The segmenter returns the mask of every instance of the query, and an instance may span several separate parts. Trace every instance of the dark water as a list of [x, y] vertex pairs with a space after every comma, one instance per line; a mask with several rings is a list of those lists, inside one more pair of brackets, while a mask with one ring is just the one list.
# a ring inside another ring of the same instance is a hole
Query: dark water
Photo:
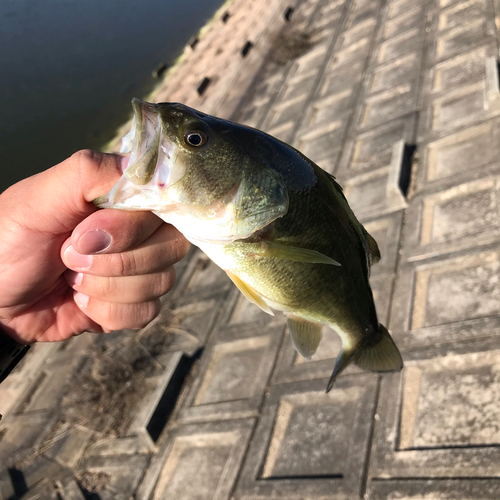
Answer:
[[0, 192], [13, 183], [27, 176], [50, 167], [82, 148], [98, 148], [112, 138], [115, 130], [131, 113], [130, 101], [133, 96], [144, 97], [156, 84], [150, 73], [160, 61], [173, 62], [191, 36], [210, 19], [224, 0], [41, 0], [0, 0]]

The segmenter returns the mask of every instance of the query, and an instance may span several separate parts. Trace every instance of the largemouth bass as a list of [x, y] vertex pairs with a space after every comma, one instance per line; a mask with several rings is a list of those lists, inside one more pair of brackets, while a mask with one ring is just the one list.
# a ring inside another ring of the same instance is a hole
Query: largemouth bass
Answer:
[[223, 269], [246, 297], [266, 312], [272, 314], [273, 309], [284, 311], [294, 346], [303, 357], [310, 358], [319, 346], [323, 324], [330, 325], [342, 338], [342, 346], [327, 387], [328, 392], [339, 374], [351, 362], [364, 369], [379, 372], [396, 371], [402, 368], [401, 355], [386, 328], [379, 324], [369, 282], [370, 266], [381, 258], [377, 244], [355, 217], [339, 185], [334, 178], [292, 147], [260, 131], [207, 115], [178, 103], [153, 104], [133, 99], [134, 117], [130, 132], [124, 137], [121, 152], [131, 154], [128, 166], [119, 181], [107, 195], [94, 201], [99, 207], [132, 210], [150, 210], [167, 222], [172, 224]]

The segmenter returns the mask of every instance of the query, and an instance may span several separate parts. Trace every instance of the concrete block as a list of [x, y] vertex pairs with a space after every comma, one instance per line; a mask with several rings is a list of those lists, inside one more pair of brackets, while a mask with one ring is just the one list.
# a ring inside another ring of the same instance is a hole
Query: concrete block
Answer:
[[[450, 29], [444, 31], [435, 37], [431, 44], [432, 48], [429, 55], [429, 63], [434, 63], [438, 61], [443, 60], [458, 54], [469, 51], [473, 47], [484, 44], [488, 40], [493, 41], [491, 37], [494, 33], [494, 26], [491, 19], [479, 16], [474, 19], [470, 19], [465, 23], [459, 24]], [[433, 28], [437, 31], [437, 25]]]
[[0, 471], [14, 466], [19, 461], [29, 455], [41, 444], [55, 422], [55, 415], [50, 412], [36, 412], [38, 413], [13, 415], [2, 421], [0, 429]]
[[487, 105], [485, 101], [486, 93], [487, 89], [484, 81], [446, 93], [442, 98], [438, 98], [432, 101], [429, 106], [428, 119], [429, 128], [433, 131], [451, 130], [481, 119], [487, 118]]
[[280, 97], [280, 101], [291, 101], [299, 97], [304, 97], [308, 96], [317, 77], [317, 71], [312, 71], [311, 73], [301, 74], [294, 78], [288, 78], [283, 85], [283, 88]]
[[313, 71], [317, 71], [318, 66], [321, 66], [327, 52], [327, 45], [323, 44], [315, 47], [307, 53], [296, 60], [293, 64], [290, 74], [290, 76], [297, 77], [300, 75], [310, 74]]
[[309, 132], [300, 134], [295, 141], [294, 147], [295, 147], [314, 162], [330, 157], [334, 154], [338, 154], [338, 151], [341, 145], [346, 124], [345, 120], [338, 119], [320, 128], [318, 128]]
[[374, 411], [376, 377], [370, 376], [340, 377], [329, 394], [324, 393], [326, 380], [305, 381], [293, 384], [282, 384], [273, 387], [266, 401], [262, 416], [251, 444], [235, 495], [236, 499], [283, 498], [291, 499], [342, 498], [360, 498], [360, 493], [372, 420], [368, 417]]
[[452, 89], [486, 79], [486, 58], [494, 54], [495, 48], [492, 44], [486, 46], [484, 45], [471, 51], [466, 52], [440, 63], [434, 66], [430, 74], [429, 91], [434, 94], [437, 93], [447, 93]]
[[389, 167], [383, 167], [368, 173], [360, 175], [351, 179], [344, 184], [344, 193], [352, 210], [358, 218], [364, 217], [377, 213], [381, 214], [390, 209], [387, 204], [386, 190], [389, 172]]
[[198, 500], [212, 498], [223, 500], [229, 500], [247, 445], [254, 424], [253, 420], [238, 420], [240, 421], [183, 426], [170, 433], [169, 438], [163, 449], [153, 462], [140, 485], [136, 497], [140, 500], [163, 500], [177, 498], [185, 500]]
[[500, 310], [500, 294], [499, 281], [500, 251], [497, 247], [469, 249], [467, 254], [460, 254], [449, 257], [443, 256], [408, 264], [400, 269], [392, 311], [391, 327], [399, 345], [411, 348], [439, 345], [447, 345], [449, 350], [456, 343], [468, 342], [464, 349], [480, 349], [471, 340], [497, 339], [500, 332], [495, 318]]
[[440, 478], [438, 479], [405, 480], [407, 479], [386, 481], [382, 480], [373, 481], [369, 489], [368, 496], [369, 500], [394, 500], [398, 499], [413, 500], [419, 500], [423, 498], [427, 498], [435, 500], [495, 500], [500, 497], [500, 480], [494, 478], [488, 479], [481, 479], [477, 478], [471, 479], [454, 479]]
[[403, 56], [388, 63], [373, 69], [368, 75], [366, 80], [366, 93], [368, 94], [382, 91], [386, 91], [394, 87], [400, 86], [418, 77], [418, 73], [420, 68], [420, 55], [416, 51], [410, 52]]
[[439, 13], [437, 21], [437, 27], [440, 32], [457, 26], [462, 26], [481, 18], [484, 15], [487, 8], [485, 0], [466, 0], [454, 4], [443, 10]]
[[419, 191], [437, 187], [442, 188], [476, 178], [486, 176], [489, 172], [498, 168], [494, 165], [500, 161], [500, 157], [498, 144], [500, 136], [499, 120], [489, 120], [484, 122], [431, 142], [424, 146], [421, 164], [417, 172], [417, 187]]
[[396, 59], [403, 57], [410, 52], [418, 50], [421, 43], [422, 37], [421, 28], [412, 28], [379, 44], [374, 50], [371, 62], [372, 65], [384, 64]]
[[346, 65], [354, 64], [361, 60], [365, 59], [369, 53], [370, 47], [371, 37], [369, 36], [361, 39], [339, 50], [334, 51], [327, 66], [327, 71], [335, 70]]
[[339, 174], [342, 178], [347, 179], [360, 173], [370, 171], [391, 164], [393, 158], [394, 148], [394, 144], [402, 140], [406, 143], [410, 144], [414, 143], [414, 132], [416, 116], [412, 114], [405, 117], [382, 125], [371, 131], [354, 134], [347, 140], [343, 149], [343, 154], [339, 169]]
[[308, 116], [305, 118], [303, 127], [305, 130], [323, 126], [336, 120], [345, 115], [350, 110], [350, 106], [353, 98], [353, 89], [347, 89], [332, 95], [333, 94], [316, 101], [309, 106], [308, 112]]
[[407, 228], [405, 242], [405, 255], [407, 259], [415, 260], [442, 253], [446, 253], [495, 242], [500, 238], [500, 224], [498, 220], [498, 207], [500, 199], [500, 176], [492, 176], [462, 184], [435, 194], [421, 195], [413, 199], [408, 213]]
[[243, 331], [243, 337], [236, 338], [232, 329], [232, 340], [222, 341], [214, 344], [207, 349], [203, 356], [200, 368], [200, 375], [191, 390], [184, 407], [181, 411], [180, 419], [184, 422], [201, 421], [251, 416], [255, 415], [263, 396], [264, 390], [271, 374], [284, 330], [284, 323], [280, 321], [275, 324], [268, 325], [263, 336], [261, 330], [256, 326]]
[[265, 123], [265, 128], [276, 127], [290, 120], [296, 120], [302, 114], [305, 104], [305, 97], [299, 96], [292, 100], [280, 102], [273, 107]]
[[498, 440], [497, 369], [499, 358], [499, 351], [441, 356], [437, 353], [431, 357], [407, 362], [403, 373], [383, 377], [379, 410], [379, 421], [371, 472], [373, 478], [433, 478], [494, 477], [500, 458]]
[[77, 425], [73, 426], [63, 423], [57, 430], [55, 435], [44, 441], [43, 446], [43, 452], [45, 456], [67, 467], [74, 468], [76, 467], [85, 449], [94, 433], [92, 430]]
[[355, 62], [351, 65], [343, 67], [340, 69], [329, 72], [324, 75], [320, 84], [318, 93], [320, 97], [333, 95], [347, 90], [351, 90], [361, 81], [364, 65], [362, 62]]
[[382, 30], [382, 39], [388, 39], [405, 32], [413, 28], [421, 26], [423, 19], [424, 10], [423, 6], [419, 6], [406, 12], [384, 23]]
[[142, 332], [140, 336], [140, 342], [156, 361], [166, 367], [170, 360], [170, 354], [180, 350], [191, 357], [200, 347], [205, 344], [212, 330], [222, 306], [225, 296], [223, 295], [183, 305], [181, 300], [176, 308], [166, 309], [163, 317]]
[[360, 129], [367, 128], [371, 128], [388, 122], [403, 115], [408, 114], [416, 109], [416, 104], [415, 83], [412, 81], [400, 85], [389, 90], [366, 98], [364, 102], [359, 109], [357, 124]]
[[387, 19], [393, 19], [407, 13], [412, 10], [415, 6], [415, 2], [411, 0], [402, 0], [398, 1], [394, 1], [388, 2], [387, 9], [386, 13]]
[[344, 31], [341, 36], [337, 45], [337, 49], [342, 49], [352, 45], [360, 41], [360, 40], [371, 36], [374, 32], [376, 24], [376, 17], [367, 17], [363, 22], [357, 22], [355, 17], [348, 21], [349, 28]]
[[[373, 29], [376, 23], [379, 7], [376, 3], [372, 3], [362, 10], [355, 10], [351, 11], [346, 24], [349, 30], [360, 30], [365, 32], [365, 36], [369, 36], [373, 33]], [[358, 39], [362, 37], [356, 37]]]
[[58, 346], [54, 343], [40, 343], [32, 347], [23, 359], [0, 386], [0, 413], [5, 419], [11, 411], [13, 412], [21, 406], [26, 399], [27, 394], [31, 392], [38, 384], [43, 371], [43, 367], [54, 351], [56, 351]]

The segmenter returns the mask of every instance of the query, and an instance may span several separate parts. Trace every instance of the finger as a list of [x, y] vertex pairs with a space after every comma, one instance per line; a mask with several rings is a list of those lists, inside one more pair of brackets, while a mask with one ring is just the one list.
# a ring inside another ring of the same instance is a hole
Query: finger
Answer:
[[149, 238], [164, 222], [151, 212], [130, 212], [108, 209], [103, 209], [91, 214], [74, 229], [71, 239], [71, 244], [76, 251], [82, 254], [92, 254], [100, 252], [111, 253], [119, 253], [137, 247]]
[[93, 321], [102, 327], [105, 332], [109, 332], [122, 329], [139, 329], [144, 327], [156, 317], [160, 313], [161, 305], [159, 298], [153, 301], [144, 302], [136, 304], [118, 304], [100, 300], [92, 297], [89, 297], [79, 292], [75, 292], [74, 297], [75, 302], [82, 312], [86, 315]]
[[114, 254], [82, 255], [75, 251], [68, 240], [62, 247], [62, 258], [65, 265], [71, 270], [84, 272], [95, 276], [116, 277], [150, 274], [164, 271], [183, 258], [189, 250], [189, 244], [181, 234], [172, 225], [162, 224], [151, 237], [138, 247], [132, 250]]
[[102, 277], [68, 271], [64, 274], [68, 283], [73, 289], [93, 298], [114, 303], [138, 303], [151, 301], [167, 293], [175, 285], [175, 271], [172, 266], [164, 272], [146, 275], [121, 277]]
[[92, 200], [108, 192], [120, 178], [124, 167], [128, 161], [127, 157], [87, 150], [77, 152], [68, 159], [52, 168], [19, 182], [7, 191], [6, 199], [23, 199], [27, 202], [9, 207], [9, 215], [16, 223], [42, 233], [53, 234], [62, 234], [72, 231], [75, 226], [98, 209], [93, 205]]

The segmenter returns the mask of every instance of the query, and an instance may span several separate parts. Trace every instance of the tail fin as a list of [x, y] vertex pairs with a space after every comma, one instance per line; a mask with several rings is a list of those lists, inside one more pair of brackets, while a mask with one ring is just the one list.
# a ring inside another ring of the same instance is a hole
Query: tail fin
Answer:
[[356, 365], [363, 369], [378, 372], [386, 372], [399, 371], [403, 368], [403, 363], [400, 352], [386, 328], [382, 325], [379, 325], [379, 333], [378, 337], [374, 342], [370, 342], [362, 346], [354, 355], [354, 361]]
[[333, 372], [328, 383], [326, 392], [330, 391], [338, 375], [352, 362], [361, 368], [366, 370], [378, 372], [388, 372], [399, 371], [403, 368], [403, 363], [401, 355], [397, 347], [389, 333], [383, 325], [379, 325], [379, 330], [378, 335], [366, 342], [360, 344], [353, 350], [348, 352], [342, 349], [337, 358]]

